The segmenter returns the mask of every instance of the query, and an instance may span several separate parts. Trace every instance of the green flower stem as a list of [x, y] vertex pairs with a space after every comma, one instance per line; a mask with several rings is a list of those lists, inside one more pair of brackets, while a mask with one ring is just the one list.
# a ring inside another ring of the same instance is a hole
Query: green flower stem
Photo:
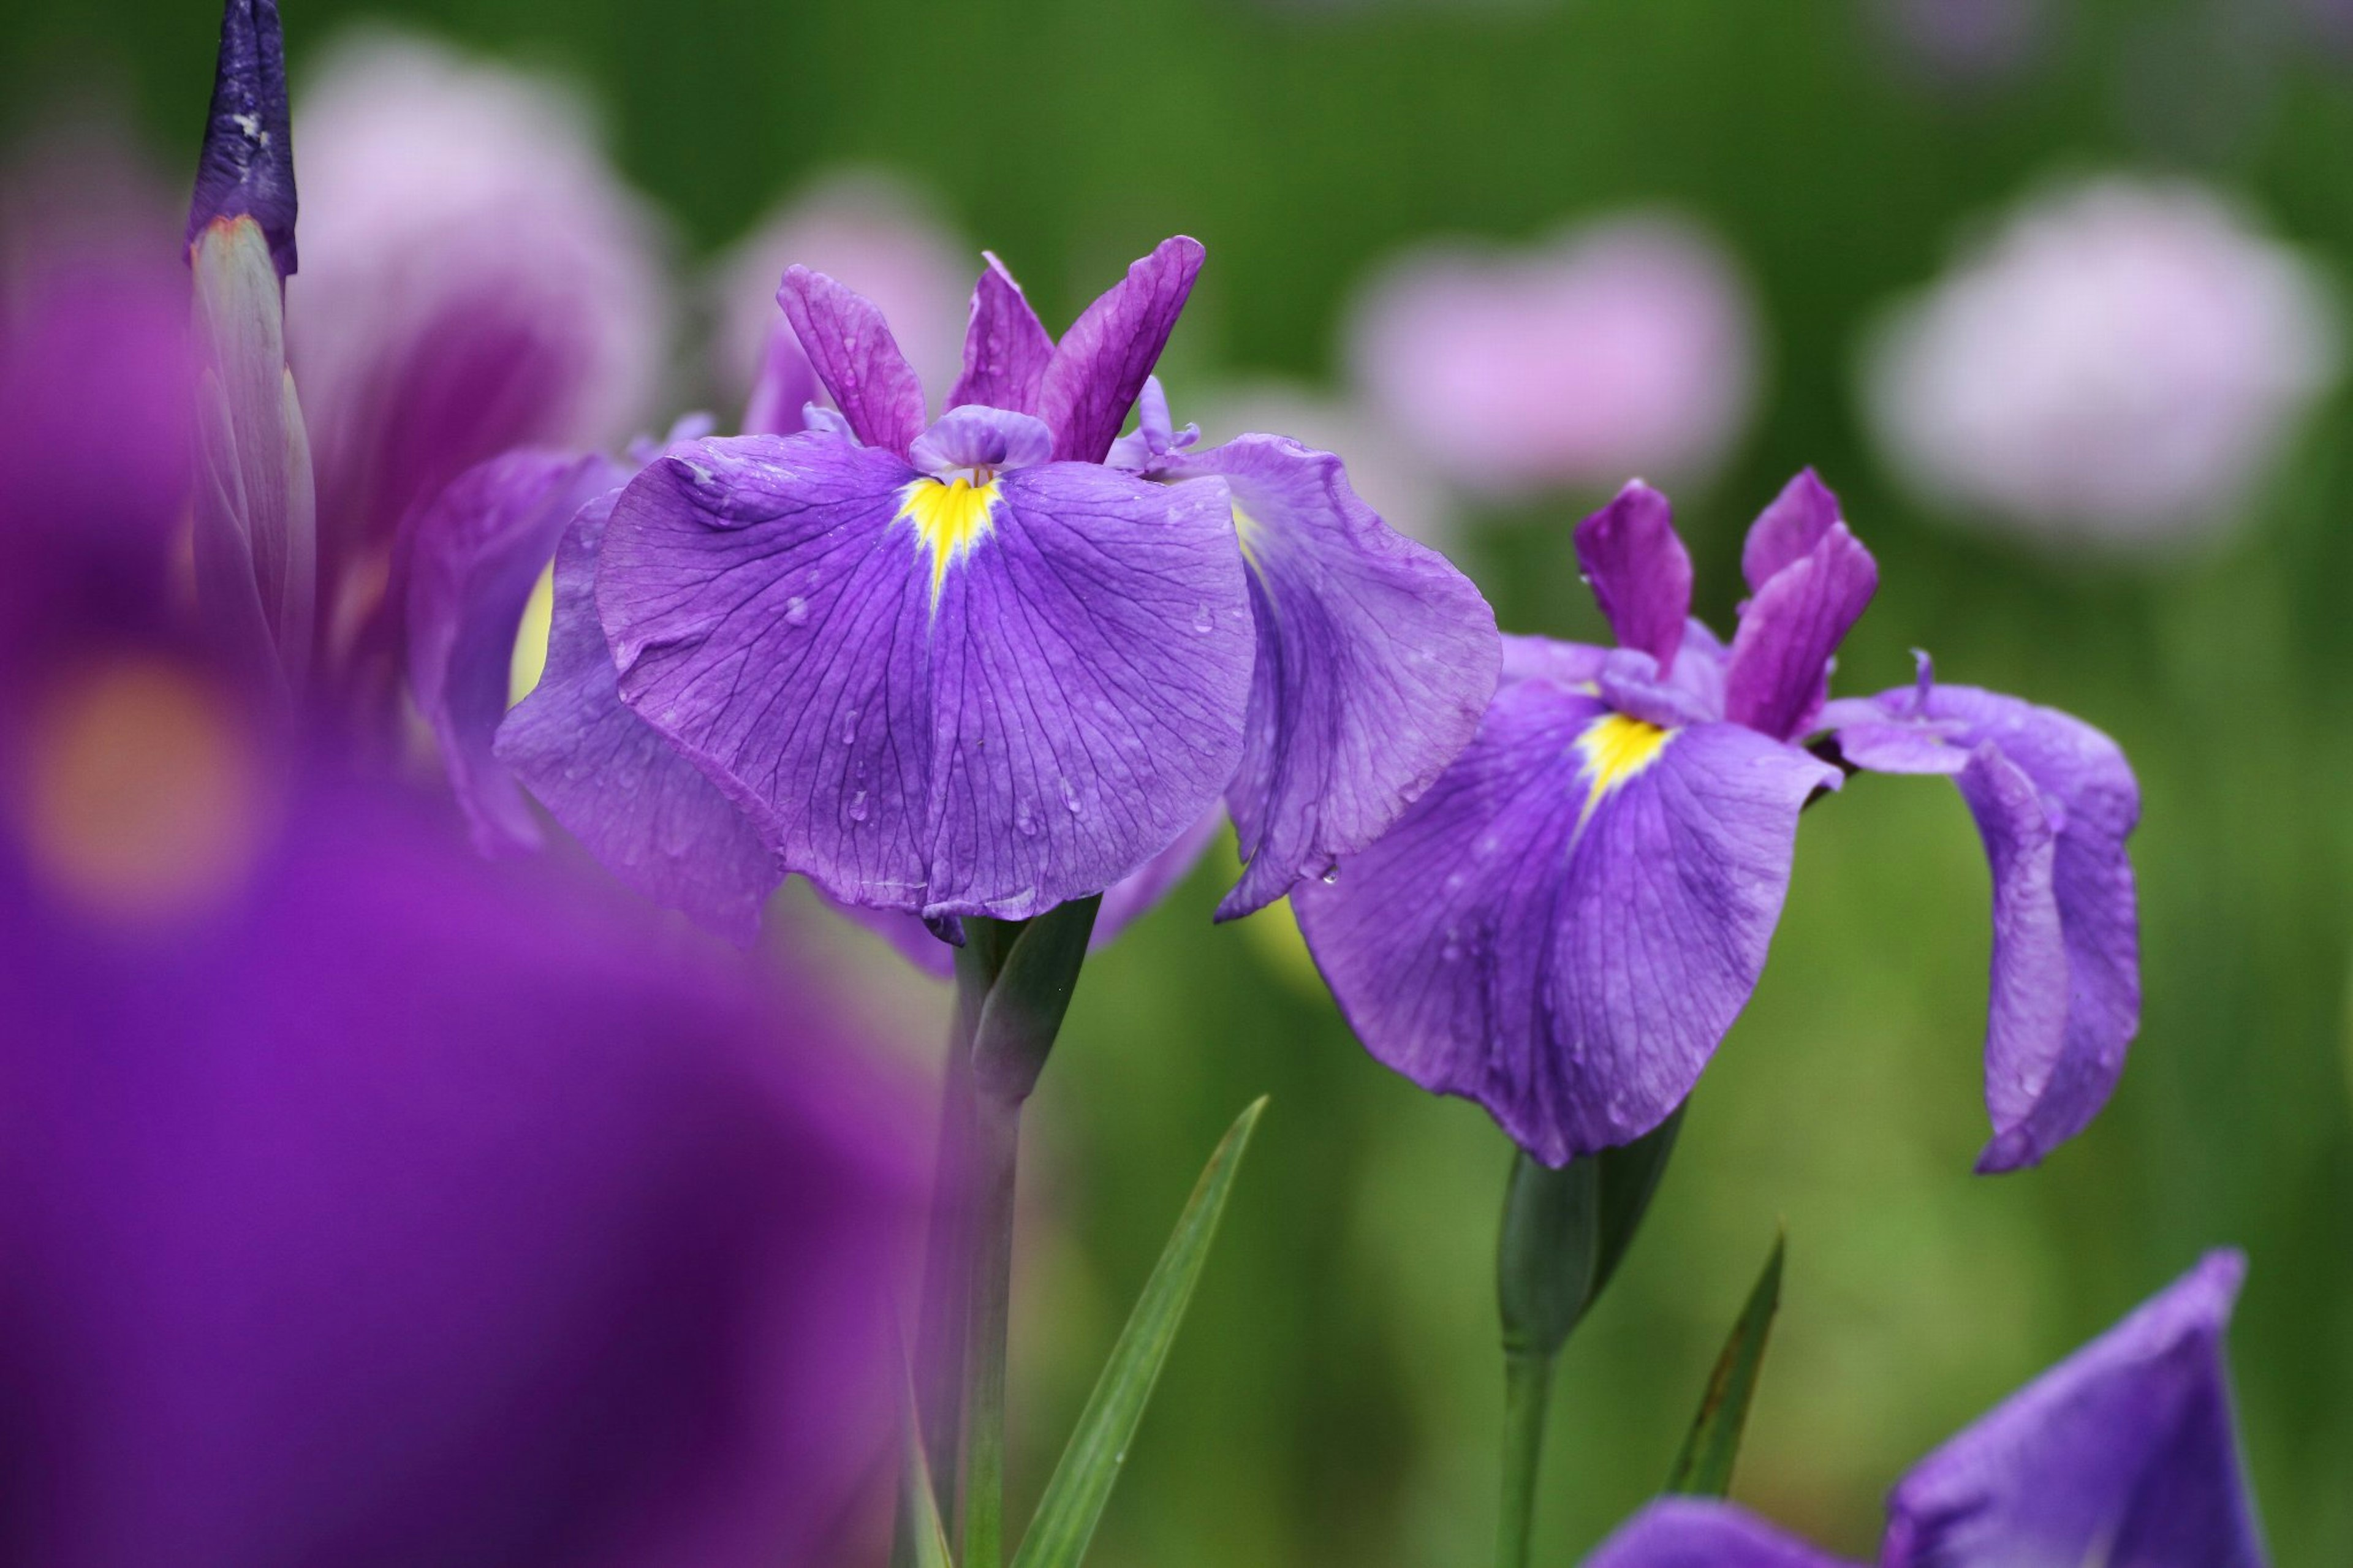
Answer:
[[1555, 1357], [1538, 1352], [1522, 1351], [1506, 1352], [1502, 1502], [1496, 1550], [1496, 1568], [1525, 1568], [1529, 1556], [1535, 1491], [1555, 1370]]
[[960, 1563], [966, 1568], [996, 1568], [1003, 1558], [1004, 1408], [1020, 1107], [1019, 1100], [984, 1094], [976, 1101], [973, 1124], [974, 1234], [968, 1329], [970, 1351], [965, 1384], [966, 1484]]

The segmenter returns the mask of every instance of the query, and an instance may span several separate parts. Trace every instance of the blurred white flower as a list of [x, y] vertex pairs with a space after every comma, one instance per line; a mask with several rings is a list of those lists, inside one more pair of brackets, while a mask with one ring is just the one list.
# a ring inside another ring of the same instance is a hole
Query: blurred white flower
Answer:
[[731, 407], [740, 406], [772, 353], [782, 363], [770, 367], [763, 401], [781, 405], [752, 410], [744, 427], [798, 429], [801, 403], [823, 397], [775, 300], [786, 267], [798, 263], [828, 275], [878, 304], [934, 403], [944, 395], [958, 373], [971, 289], [982, 268], [979, 255], [906, 183], [876, 172], [849, 172], [828, 176], [777, 207], [719, 260], [712, 271], [710, 367], [714, 384]]
[[1284, 381], [1266, 380], [1211, 388], [1203, 397], [1184, 399], [1176, 416], [1199, 423], [1205, 449], [1251, 432], [1272, 432], [1342, 458], [1352, 489], [1395, 530], [1437, 549], [1447, 550], [1457, 538], [1460, 520], [1443, 485], [1410, 445], [1401, 439], [1369, 409]]
[[1926, 497], [1957, 513], [1986, 515], [2052, 542], [2155, 543], [2208, 534], [2225, 526], [2340, 370], [2340, 327], [2329, 288], [2298, 254], [2263, 235], [2219, 195], [2193, 184], [2112, 176], [2056, 185], [2034, 195], [1935, 285], [1894, 308], [1866, 342], [1862, 374], [1868, 416], [1892, 465]]
[[1683, 218], [1646, 212], [1581, 226], [1530, 250], [1503, 251], [1448, 242], [1417, 247], [1387, 263], [1357, 300], [1348, 328], [1348, 358], [1362, 395], [1390, 427], [1407, 434], [1452, 481], [1481, 491], [1506, 494], [1559, 485], [1612, 486], [1638, 473], [1668, 479], [1703, 475], [1721, 460], [1747, 423], [1756, 382], [1757, 331], [1738, 267], [1707, 231]]
[[459, 471], [512, 445], [612, 446], [656, 411], [670, 326], [659, 226], [605, 162], [586, 105], [559, 84], [459, 55], [420, 37], [372, 30], [343, 40], [310, 74], [293, 121], [301, 197], [301, 269], [288, 288], [290, 350], [316, 456], [324, 557], [332, 570], [386, 541], [409, 506], [430, 498]]

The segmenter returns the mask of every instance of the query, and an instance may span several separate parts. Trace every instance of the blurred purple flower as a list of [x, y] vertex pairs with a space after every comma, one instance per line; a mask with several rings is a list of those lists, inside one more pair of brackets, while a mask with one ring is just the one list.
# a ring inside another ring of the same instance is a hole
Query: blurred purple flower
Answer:
[[[2261, 1568], [2267, 1561], [2239, 1452], [2222, 1341], [2245, 1265], [2236, 1252], [2215, 1252], [2163, 1292], [1915, 1466], [1893, 1491], [1880, 1568], [1952, 1568], [1963, 1564], [2116, 1564], [2119, 1568]], [[1652, 1503], [1586, 1561], [1585, 1568], [1847, 1568], [1845, 1564], [1725, 1502], [1673, 1498]]]
[[2305, 260], [2263, 235], [2220, 196], [2194, 185], [2105, 177], [2038, 192], [1928, 291], [1897, 308], [1870, 340], [1862, 368], [1868, 411], [1890, 463], [1927, 499], [1961, 515], [1982, 515], [2045, 543], [2145, 548], [2214, 533], [2232, 523], [2316, 398], [2336, 383], [2340, 364], [2339, 324], [2331, 296]]
[[1641, 214], [1585, 224], [1526, 251], [1502, 251], [1451, 243], [1415, 248], [1388, 263], [1357, 299], [1348, 328], [1348, 356], [1361, 393], [1389, 427], [1408, 436], [1454, 481], [1478, 491], [1506, 494], [1555, 486], [1611, 484], [1630, 471], [1694, 478], [1713, 469], [1742, 433], [1750, 414], [1757, 353], [1752, 309], [1736, 264], [1705, 231], [1679, 217]]
[[1576, 529], [1577, 557], [1620, 645], [1614, 650], [1526, 637], [1506, 638], [1503, 682], [1474, 742], [1377, 843], [1293, 894], [1303, 933], [1350, 1024], [1375, 1057], [1430, 1090], [1474, 1098], [1530, 1152], [1551, 1165], [1642, 1136], [1682, 1103], [1754, 989], [1786, 896], [1799, 811], [1841, 774], [1801, 742], [1827, 731], [1851, 768], [1951, 775], [1976, 818], [1993, 869], [1995, 930], [1985, 1089], [1996, 1135], [1978, 1162], [1984, 1172], [2031, 1164], [2089, 1121], [2114, 1086], [2139, 1017], [2136, 903], [2124, 843], [2138, 815], [2136, 781], [2114, 743], [2078, 720], [2005, 696], [1930, 681], [1870, 700], [1826, 702], [1835, 650], [1876, 589], [1876, 565], [1841, 521], [1836, 499], [1808, 470], [1792, 481], [1751, 528], [1741, 563], [1750, 593], [1729, 647], [1689, 614], [1693, 571], [1662, 496], [1637, 482]]
[[669, 312], [655, 224], [604, 163], [582, 107], [552, 84], [460, 58], [424, 40], [372, 33], [350, 39], [312, 74], [297, 109], [295, 133], [303, 181], [303, 275], [288, 297], [292, 358], [317, 456], [323, 600], [335, 605], [322, 630], [339, 655], [366, 631], [382, 644], [359, 655], [384, 666], [366, 677], [387, 684], [396, 665], [399, 605], [385, 601], [395, 531], [405, 518], [473, 464], [521, 445], [588, 450], [617, 445], [646, 413], [662, 372]]
[[[174, 1563], [796, 1563], [818, 1561], [889, 1428], [888, 1297], [914, 1206], [902, 1126], [812, 990], [773, 994], [572, 889], [500, 878], [450, 848], [401, 804], [316, 776], [285, 789], [234, 680], [185, 629], [170, 568], [188, 419], [184, 306], [164, 313], [150, 289], [74, 273], [30, 301], [0, 335], [0, 510], [29, 525], [0, 531], [0, 647], [11, 658], [0, 763], [0, 1242], [11, 1262], [0, 1287], [0, 1559], [79, 1568]], [[102, 439], [110, 486], [90, 486], [72, 456]]]
[[847, 173], [826, 178], [776, 208], [716, 265], [712, 278], [711, 373], [728, 407], [744, 406], [743, 433], [790, 434], [803, 428], [803, 405], [826, 399], [825, 389], [775, 302], [775, 283], [787, 267], [798, 264], [838, 279], [878, 305], [917, 376], [929, 386], [945, 387], [957, 374], [965, 321], [969, 248], [925, 200], [895, 178], [874, 173]]
[[[499, 750], [544, 801], [575, 786], [575, 804], [553, 808], [610, 864], [749, 821], [764, 851], [840, 901], [920, 915], [940, 931], [965, 913], [1020, 919], [1118, 884], [1191, 832], [1222, 793], [1240, 828], [1246, 873], [1219, 912], [1243, 914], [1381, 831], [1470, 735], [1493, 679], [1493, 618], [1472, 587], [1438, 556], [1392, 533], [1353, 495], [1335, 458], [1261, 436], [1197, 454], [1174, 437], [1155, 387], [1138, 436], [1106, 460], [1190, 289], [1202, 251], [1180, 237], [1157, 247], [1055, 342], [993, 258], [975, 292], [963, 372], [928, 427], [922, 385], [875, 306], [825, 276], [792, 267], [777, 297], [837, 406], [805, 434], [686, 442], [643, 470], [572, 553], [547, 681], [508, 719]], [[647, 802], [680, 806], [649, 822]]]
[[1953, 83], [1978, 83], [2011, 76], [2029, 64], [2046, 44], [2052, 28], [2052, 0], [1862, 0], [1871, 9], [1878, 27], [1902, 54], [1905, 63], [1931, 77]]

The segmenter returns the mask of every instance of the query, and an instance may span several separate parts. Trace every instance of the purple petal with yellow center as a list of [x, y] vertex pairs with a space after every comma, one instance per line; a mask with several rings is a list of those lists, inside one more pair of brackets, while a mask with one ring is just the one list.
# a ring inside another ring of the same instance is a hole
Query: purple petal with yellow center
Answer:
[[1226, 793], [1245, 863], [1242, 878], [1219, 904], [1219, 920], [1249, 914], [1379, 837], [1472, 739], [1496, 683], [1501, 651], [1493, 613], [1474, 586], [1437, 552], [1393, 531], [1352, 490], [1339, 459], [1272, 436], [1250, 436], [1184, 459], [1166, 470], [1179, 484], [1206, 478], [1223, 481], [1250, 576], [1258, 645], [1241, 765]]
[[964, 352], [964, 368], [948, 396], [948, 407], [976, 404], [1026, 413], [1036, 413], [1046, 372], [1054, 355], [1055, 344], [1009, 272], [993, 253], [984, 252], [987, 268], [975, 288]]
[[2189, 1274], [1915, 1466], [1890, 1496], [1890, 1525], [1881, 1561], [1888, 1568], [1934, 1568], [1960, 1563], [2148, 1564], [2152, 1568], [2258, 1568], [2267, 1561], [2242, 1471], [2222, 1340], [2245, 1268], [2242, 1256], [2223, 1250], [2208, 1255]]
[[2000, 1172], [2034, 1163], [2086, 1126], [2114, 1090], [2139, 1019], [2137, 895], [2126, 844], [2140, 812], [2137, 781], [2120, 749], [2105, 735], [2073, 717], [1998, 693], [1932, 683], [1924, 668], [1921, 685], [1830, 705], [1821, 714], [1849, 763], [1870, 772], [1952, 774], [1978, 823], [1993, 870], [1995, 935], [1986, 1058], [1986, 1097], [1996, 1136], [1978, 1158], [1980, 1172]]
[[753, 941], [765, 902], [784, 874], [742, 811], [688, 759], [620, 700], [617, 676], [594, 603], [596, 562], [619, 489], [612, 489], [583, 507], [563, 536], [554, 561], [554, 605], [544, 670], [536, 687], [509, 713], [496, 733], [495, 755], [608, 872], [648, 900], [682, 912], [743, 945]]
[[1089, 463], [1103, 461], [1155, 365], [1187, 300], [1206, 254], [1198, 241], [1180, 236], [1163, 241], [1151, 254], [1133, 264], [1124, 279], [1095, 300], [1063, 334], [1044, 374], [1038, 395], [1038, 411], [1055, 434], [1055, 458]]
[[626, 482], [628, 472], [601, 456], [524, 450], [510, 453], [465, 471], [408, 525], [408, 660], [411, 691], [439, 747], [446, 771], [478, 850], [489, 856], [538, 848], [541, 832], [511, 773], [493, 756], [492, 741], [508, 709], [513, 649], [526, 602], [573, 517], [586, 503]]
[[1845, 1560], [1828, 1555], [1728, 1503], [1698, 1498], [1662, 1497], [1643, 1509], [1584, 1561], [1583, 1568], [1851, 1568]]
[[1691, 604], [1693, 574], [1691, 558], [1672, 527], [1671, 507], [1663, 495], [1638, 480], [1627, 485], [1608, 506], [1581, 521], [1574, 533], [1577, 560], [1620, 646], [1650, 654], [1662, 672], [1671, 668], [1683, 643]]
[[1537, 677], [1506, 682], [1497, 693], [1475, 740], [1383, 839], [1341, 864], [1335, 882], [1303, 884], [1293, 895], [1303, 932], [1345, 1014], [1370, 1052], [1425, 1089], [1476, 1099], [1525, 1149], [1551, 1164], [1641, 1136], [1681, 1103], [1756, 984], [1786, 892], [1800, 806], [1840, 774], [1810, 755], [1736, 725], [1711, 722], [1669, 731], [1613, 711], [1597, 698]]
[[880, 310], [861, 296], [824, 275], [796, 265], [784, 273], [777, 298], [809, 363], [860, 442], [903, 456], [925, 426], [925, 404], [919, 378], [902, 353]]
[[598, 568], [597, 600], [628, 705], [694, 759], [749, 816], [782, 862], [842, 901], [928, 914], [1026, 918], [1108, 887], [1175, 842], [1216, 799], [1239, 763], [1253, 647], [1243, 570], [1222, 486], [1157, 487], [1096, 466], [1056, 463], [943, 483], [885, 450], [813, 434], [701, 441], [678, 449], [633, 480], [617, 507]]
[[1833, 521], [1808, 552], [1777, 570], [1743, 608], [1724, 673], [1725, 717], [1779, 740], [1792, 740], [1811, 730], [1825, 700], [1833, 654], [1876, 590], [1876, 563], [1841, 522]]

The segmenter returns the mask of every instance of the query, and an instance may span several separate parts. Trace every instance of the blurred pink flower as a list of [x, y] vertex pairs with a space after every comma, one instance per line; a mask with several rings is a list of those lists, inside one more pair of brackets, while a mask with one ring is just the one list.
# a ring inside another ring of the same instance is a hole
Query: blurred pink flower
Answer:
[[1911, 66], [1950, 83], [1984, 81], [2012, 75], [2031, 63], [2048, 43], [2053, 22], [2050, 0], [1869, 0], [1880, 29]]
[[2052, 542], [2147, 543], [2208, 534], [2226, 525], [2340, 368], [2339, 320], [2325, 281], [2296, 253], [2262, 234], [2221, 195], [2192, 184], [2108, 176], [2040, 191], [1925, 292], [1898, 305], [1867, 342], [1862, 372], [1868, 414], [1892, 465], [1926, 497], [1957, 512], [1987, 516]]
[[1348, 331], [1348, 357], [1366, 401], [1392, 428], [1407, 433], [1452, 480], [1477, 490], [1504, 494], [1558, 485], [1613, 485], [1636, 473], [1681, 478], [1703, 474], [1720, 460], [1747, 423], [1756, 375], [1756, 325], [1737, 265], [1706, 232], [1683, 218], [1652, 213], [1603, 219], [1517, 253], [1443, 242], [1415, 248], [1386, 265], [1358, 298]]
[[559, 85], [459, 56], [419, 37], [375, 32], [349, 38], [310, 73], [294, 121], [301, 193], [302, 268], [288, 289], [291, 357], [313, 443], [319, 491], [322, 574], [332, 595], [342, 575], [368, 569], [406, 513], [470, 466], [518, 444], [590, 448], [617, 443], [649, 413], [665, 362], [669, 309], [657, 223], [606, 163], [585, 107]]
[[776, 300], [786, 267], [798, 263], [833, 278], [879, 305], [902, 349], [926, 385], [944, 388], [955, 380], [978, 254], [911, 186], [880, 173], [851, 172], [826, 177], [776, 207], [716, 264], [712, 279], [710, 374], [728, 408], [753, 397], [744, 430], [798, 431], [803, 404], [826, 399]]

